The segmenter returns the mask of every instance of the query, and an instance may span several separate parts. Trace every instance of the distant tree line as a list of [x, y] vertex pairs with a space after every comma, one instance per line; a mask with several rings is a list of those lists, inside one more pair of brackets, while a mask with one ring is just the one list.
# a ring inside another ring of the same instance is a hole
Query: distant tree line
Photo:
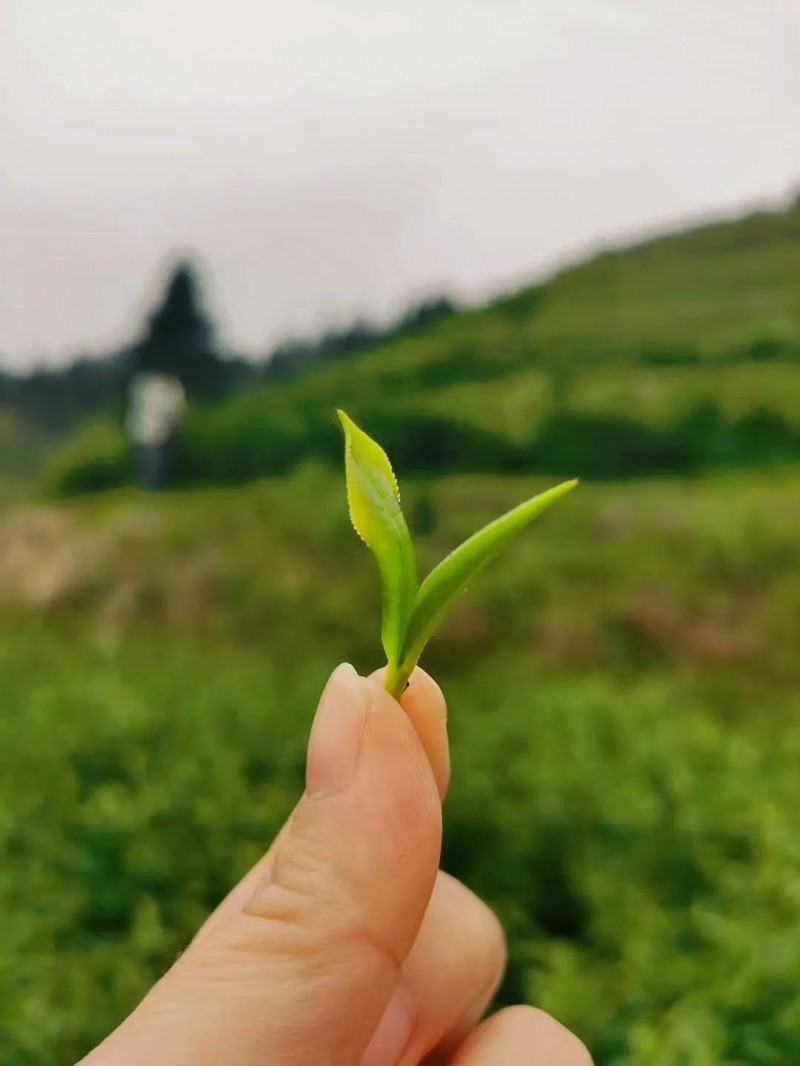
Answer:
[[126, 372], [127, 360], [125, 353], [115, 353], [102, 358], [80, 357], [64, 368], [39, 368], [27, 373], [0, 372], [0, 405], [8, 406], [35, 430], [50, 433], [67, 431], [83, 419], [88, 413], [106, 408], [118, 398]]
[[277, 346], [267, 357], [262, 365], [265, 376], [282, 376], [295, 373], [312, 364], [332, 359], [339, 359], [356, 354], [406, 335], [412, 335], [458, 312], [458, 305], [448, 296], [436, 296], [426, 298], [414, 304], [385, 326], [361, 318], [342, 329], [330, 330], [318, 338], [300, 338], [288, 339]]
[[156, 370], [179, 377], [189, 397], [210, 401], [271, 379], [300, 373], [326, 360], [346, 358], [405, 334], [412, 334], [454, 313], [458, 306], [447, 296], [431, 296], [417, 302], [385, 326], [362, 319], [318, 337], [286, 339], [259, 358], [247, 359], [224, 351], [205, 306], [196, 268], [190, 263], [181, 263], [173, 270], [161, 299], [144, 324], [139, 337], [130, 346], [103, 356], [78, 358], [64, 367], [38, 368], [26, 373], [0, 372], [0, 405], [8, 405], [34, 429], [56, 434], [70, 430], [94, 412], [120, 413], [130, 377], [138, 370]]

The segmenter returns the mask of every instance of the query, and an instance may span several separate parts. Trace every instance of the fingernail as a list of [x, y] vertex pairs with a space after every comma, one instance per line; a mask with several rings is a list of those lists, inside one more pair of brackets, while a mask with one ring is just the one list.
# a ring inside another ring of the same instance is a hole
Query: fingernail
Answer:
[[371, 694], [369, 688], [351, 665], [345, 663], [336, 668], [325, 687], [315, 715], [308, 746], [306, 773], [306, 790], [308, 795], [315, 796], [342, 790], [352, 782], [356, 772]]
[[409, 1043], [413, 1028], [413, 1016], [411, 1002], [406, 992], [397, 988], [374, 1034], [362, 1059], [361, 1066], [396, 1066]]

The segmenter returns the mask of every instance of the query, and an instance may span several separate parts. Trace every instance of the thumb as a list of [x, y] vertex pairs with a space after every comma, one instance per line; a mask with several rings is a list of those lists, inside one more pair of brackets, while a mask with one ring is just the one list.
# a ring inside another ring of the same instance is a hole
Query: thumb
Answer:
[[397, 703], [374, 681], [365, 681], [347, 664], [335, 670], [320, 700], [309, 744], [305, 793], [276, 844], [262, 876], [241, 907], [191, 947], [114, 1037], [125, 1052], [114, 1063], [158, 1061], [166, 1066], [204, 1066], [230, 1060], [242, 1066], [297, 1066], [356, 1066], [385, 1013], [390, 1042], [402, 1042], [402, 1002], [392, 1001], [399, 970], [417, 935], [435, 882], [441, 843], [441, 806], [433, 772], [415, 730]]

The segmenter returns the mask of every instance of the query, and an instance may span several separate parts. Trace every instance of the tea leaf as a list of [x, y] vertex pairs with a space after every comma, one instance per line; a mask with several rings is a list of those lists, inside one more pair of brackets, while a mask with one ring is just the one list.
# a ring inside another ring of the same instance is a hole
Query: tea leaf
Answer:
[[381, 448], [340, 409], [338, 413], [345, 435], [345, 461], [348, 502], [351, 520], [356, 531], [375, 555], [381, 576], [383, 599], [382, 641], [388, 663], [384, 686], [394, 697], [399, 697], [425, 646], [436, 627], [458, 596], [484, 565], [536, 516], [577, 485], [577, 481], [568, 481], [522, 504], [483, 528], [456, 549], [432, 571], [418, 589], [413, 547], [400, 503], [399, 489], [389, 459]]
[[561, 484], [537, 496], [513, 509], [481, 529], [448, 555], [428, 576], [419, 588], [409, 622], [401, 657], [401, 670], [400, 683], [404, 684], [436, 627], [456, 599], [466, 588], [471, 579], [521, 530], [558, 499], [576, 486], [578, 481], [572, 480]]
[[338, 413], [345, 435], [345, 459], [347, 494], [351, 521], [356, 531], [375, 556], [380, 573], [382, 588], [382, 641], [390, 669], [398, 665], [407, 624], [412, 609], [417, 588], [416, 566], [413, 547], [405, 519], [401, 510], [399, 489], [389, 459], [381, 448], [342, 411]]

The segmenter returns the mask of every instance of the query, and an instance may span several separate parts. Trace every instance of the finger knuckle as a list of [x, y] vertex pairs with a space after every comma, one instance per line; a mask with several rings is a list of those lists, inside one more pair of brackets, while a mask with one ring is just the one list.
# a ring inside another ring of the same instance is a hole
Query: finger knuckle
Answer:
[[269, 877], [259, 884], [244, 908], [245, 913], [260, 920], [257, 940], [274, 954], [281, 953], [316, 957], [322, 962], [376, 955], [393, 971], [398, 972], [403, 961], [401, 947], [389, 936], [383, 936], [379, 923], [373, 920], [373, 915], [354, 898], [342, 874], [313, 841], [300, 837], [290, 840], [278, 853]]

